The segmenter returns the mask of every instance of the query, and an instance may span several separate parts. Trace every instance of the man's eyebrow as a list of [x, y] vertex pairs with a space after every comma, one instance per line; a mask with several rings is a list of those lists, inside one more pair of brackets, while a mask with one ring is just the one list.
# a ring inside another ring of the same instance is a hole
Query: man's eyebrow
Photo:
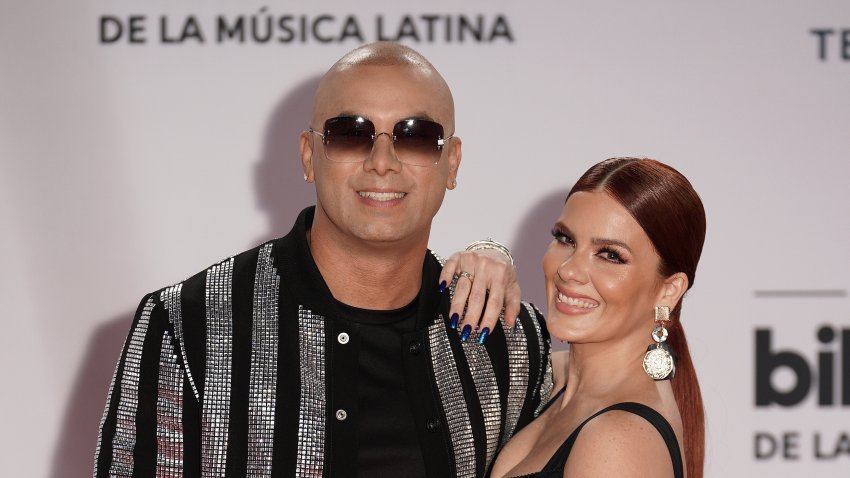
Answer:
[[430, 121], [437, 122], [435, 118], [425, 112], [418, 112], [411, 115], [402, 118], [402, 120], [407, 119], [417, 119], [426, 120]]
[[[434, 122], [438, 122], [434, 117], [425, 112], [417, 112], [398, 119], [397, 122], [399, 122], [410, 119], [425, 120]], [[368, 117], [350, 110], [342, 110], [333, 117], [358, 117], [371, 121]]]
[[369, 119], [362, 115], [349, 110], [343, 110], [334, 116], [338, 118], [343, 117], [360, 117], [368, 120]]

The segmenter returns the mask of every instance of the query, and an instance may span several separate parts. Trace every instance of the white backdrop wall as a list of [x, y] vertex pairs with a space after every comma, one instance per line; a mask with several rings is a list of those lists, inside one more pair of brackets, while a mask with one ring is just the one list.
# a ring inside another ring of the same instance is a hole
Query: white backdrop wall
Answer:
[[[616, 155], [648, 155], [673, 165], [691, 179], [707, 206], [709, 233], [696, 284], [685, 301], [684, 319], [704, 391], [707, 415], [707, 476], [850, 477], [850, 209], [847, 192], [850, 169], [850, 3], [844, 1], [596, 1], [459, 2], [145, 1], [32, 2], [1, 0], [0, 9], [0, 283], [3, 476], [89, 477], [97, 427], [111, 373], [136, 305], [143, 294], [186, 277], [217, 260], [287, 231], [298, 210], [314, 201], [312, 189], [303, 183], [297, 160], [297, 133], [307, 126], [310, 96], [318, 78], [337, 57], [364, 41], [398, 37], [431, 58], [453, 88], [464, 152], [458, 189], [449, 193], [433, 229], [432, 248], [445, 254], [489, 234], [515, 249], [527, 297], [544, 306], [539, 263], [567, 189], [591, 163]], [[462, 18], [475, 24], [481, 16], [481, 39], [459, 31]], [[263, 42], [267, 17], [275, 21], [271, 41]], [[242, 18], [245, 38], [239, 42], [237, 22]]]

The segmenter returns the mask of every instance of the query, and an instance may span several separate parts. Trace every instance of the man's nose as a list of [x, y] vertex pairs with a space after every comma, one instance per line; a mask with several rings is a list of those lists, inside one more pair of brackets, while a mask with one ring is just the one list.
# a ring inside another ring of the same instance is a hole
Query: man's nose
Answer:
[[394, 146], [393, 137], [390, 133], [384, 132], [376, 134], [369, 157], [364, 162], [364, 167], [367, 171], [373, 170], [381, 176], [391, 171], [398, 172], [401, 170], [401, 163], [398, 158]]

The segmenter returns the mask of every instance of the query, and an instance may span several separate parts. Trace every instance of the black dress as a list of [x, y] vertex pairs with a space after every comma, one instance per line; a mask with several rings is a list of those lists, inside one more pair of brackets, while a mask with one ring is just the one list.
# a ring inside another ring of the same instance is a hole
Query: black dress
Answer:
[[672, 461], [675, 478], [684, 478], [683, 464], [677, 439], [670, 425], [663, 416], [653, 409], [643, 404], [632, 402], [625, 402], [610, 406], [592, 415], [579, 425], [555, 453], [541, 471], [520, 476], [515, 478], [562, 478], [564, 469], [572, 448], [581, 430], [589, 421], [606, 412], [614, 410], [621, 410], [641, 416], [652, 424], [659, 432], [667, 445]]

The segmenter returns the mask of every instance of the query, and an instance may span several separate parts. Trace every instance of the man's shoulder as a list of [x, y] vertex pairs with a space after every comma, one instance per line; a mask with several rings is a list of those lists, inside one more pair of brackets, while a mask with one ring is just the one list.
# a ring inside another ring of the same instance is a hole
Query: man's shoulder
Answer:
[[445, 263], [446, 259], [436, 252], [430, 249], [427, 249], [426, 254], [426, 260], [436, 262], [441, 269]]
[[530, 302], [522, 300], [521, 303], [522, 307], [520, 313], [522, 315], [524, 314], [541, 321], [544, 319], [544, 315], [536, 305]]
[[254, 283], [258, 267], [265, 267], [273, 268], [274, 252], [283, 238], [278, 238], [267, 241], [252, 248], [224, 258], [180, 281], [161, 288], [148, 295], [159, 301], [166, 301], [168, 296], [178, 293], [180, 299], [183, 304], [190, 303], [198, 303], [203, 304], [208, 295], [207, 289], [224, 292], [250, 285]]
[[548, 340], [548, 334], [545, 325], [545, 319], [544, 315], [536, 305], [527, 301], [521, 301], [519, 320], [523, 323], [532, 324], [535, 330], [544, 340]]
[[518, 321], [524, 331], [519, 335], [524, 336], [523, 345], [530, 350], [535, 350], [535, 354], [530, 354], [529, 359], [530, 361], [534, 355], [534, 359], [543, 364], [548, 361], [550, 349], [549, 343], [550, 339], [545, 323], [544, 316], [536, 306], [530, 302], [522, 301]]

